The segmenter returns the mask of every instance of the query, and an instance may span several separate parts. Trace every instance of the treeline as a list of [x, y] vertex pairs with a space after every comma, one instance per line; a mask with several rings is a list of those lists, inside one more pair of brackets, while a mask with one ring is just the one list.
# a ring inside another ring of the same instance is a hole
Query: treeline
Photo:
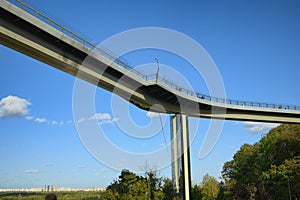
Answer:
[[[192, 199], [197, 200], [248, 200], [261, 199], [263, 200], [300, 199], [300, 125], [287, 125], [285, 124], [273, 129], [269, 133], [262, 137], [260, 141], [252, 145], [248, 144], [242, 145], [231, 161], [226, 162], [223, 167], [222, 174], [222, 181], [218, 182], [215, 178], [206, 174], [199, 185], [194, 185], [191, 191]], [[111, 183], [107, 188], [105, 195], [108, 195], [103, 199], [114, 199], [118, 200], [127, 199], [147, 199], [172, 200], [172, 183], [170, 179], [158, 177], [154, 171], [146, 172], [145, 176], [138, 176], [127, 170], [123, 170], [119, 178]]]
[[300, 125], [282, 125], [272, 130], [259, 141], [253, 145], [245, 144], [241, 147], [239, 151], [234, 155], [233, 160], [225, 163], [223, 167], [222, 176], [225, 182], [223, 187], [221, 188], [223, 199], [279, 199], [277, 200], [286, 199], [300, 199]]
[[[173, 200], [173, 190], [172, 181], [168, 178], [158, 177], [155, 171], [149, 171], [145, 173], [145, 176], [139, 176], [130, 171], [125, 169], [126, 170], [122, 170], [121, 174], [118, 179], [114, 181], [108, 186], [106, 191], [102, 194], [101, 199], [120, 200], [127, 200], [131, 199], [138, 200]], [[203, 178], [202, 184], [198, 185], [194, 185], [191, 192], [192, 199], [205, 199], [209, 200], [217, 198], [219, 194], [219, 190], [221, 186], [217, 180], [213, 177], [206, 174]]]

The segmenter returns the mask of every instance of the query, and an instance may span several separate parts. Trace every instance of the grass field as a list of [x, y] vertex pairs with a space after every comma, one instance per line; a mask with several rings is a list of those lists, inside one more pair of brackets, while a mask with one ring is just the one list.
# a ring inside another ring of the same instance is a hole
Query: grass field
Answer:
[[[1, 192], [0, 195], [0, 200], [44, 200], [45, 198], [45, 192]], [[100, 200], [101, 198], [101, 192], [55, 192], [59, 200], [63, 199], [66, 200]]]

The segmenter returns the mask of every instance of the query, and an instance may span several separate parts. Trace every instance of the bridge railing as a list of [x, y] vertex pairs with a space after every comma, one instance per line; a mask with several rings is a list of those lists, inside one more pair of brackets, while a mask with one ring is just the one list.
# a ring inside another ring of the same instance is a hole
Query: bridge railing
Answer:
[[147, 75], [146, 75], [135, 69], [129, 65], [125, 62], [119, 59], [100, 48], [95, 45], [84, 38], [78, 35], [74, 32], [68, 29], [64, 26], [58, 23], [52, 19], [48, 17], [42, 13], [31, 7], [26, 4], [20, 0], [9, 0], [12, 2], [16, 2], [16, 4], [14, 4], [23, 10], [31, 14], [54, 28], [60, 31], [64, 34], [67, 35], [78, 42], [91, 49], [98, 52], [99, 53], [109, 59], [126, 69], [146, 80], [147, 80]]
[[278, 109], [293, 110], [300, 110], [300, 106], [289, 105], [285, 104], [277, 104], [256, 102], [244, 101], [228, 99], [216, 97], [211, 96], [203, 94], [184, 88], [170, 81], [163, 77], [159, 76], [157, 74], [153, 74], [147, 75], [137, 70], [136, 69], [120, 59], [112, 55], [106, 51], [98, 47], [84, 38], [78, 35], [64, 26], [60, 24], [33, 8], [29, 6], [20, 0], [7, 0], [11, 2], [11, 3], [16, 2], [16, 6], [29, 13], [58, 30], [72, 38], [86, 47], [99, 53], [103, 56], [107, 58], [118, 65], [134, 74], [147, 81], [154, 80], [159, 81], [169, 87], [187, 95], [211, 102], [215, 102], [233, 105], [266, 108]]
[[203, 94], [184, 88], [181, 87], [165, 78], [159, 76], [158, 78], [160, 82], [161, 82], [167, 86], [178, 91], [190, 96], [196, 97], [200, 99], [219, 103], [234, 105], [242, 106], [242, 107], [246, 106], [264, 108], [280, 109], [289, 110], [300, 110], [300, 106], [291, 105], [285, 104], [278, 104], [270, 103], [254, 102], [237, 100], [229, 99], [225, 98], [215, 97]]

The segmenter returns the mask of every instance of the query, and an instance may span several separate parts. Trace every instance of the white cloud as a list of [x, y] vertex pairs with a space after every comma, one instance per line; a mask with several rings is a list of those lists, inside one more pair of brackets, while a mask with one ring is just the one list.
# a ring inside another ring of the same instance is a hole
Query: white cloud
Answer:
[[244, 128], [252, 133], [258, 133], [265, 132], [263, 131], [269, 130], [276, 127], [280, 125], [281, 124], [274, 123], [270, 123], [254, 122], [243, 122]]
[[56, 121], [54, 119], [51, 123], [51, 125], [55, 125], [60, 124]]
[[159, 117], [160, 115], [160, 113], [158, 113], [149, 111], [146, 113], [147, 117], [152, 118]]
[[40, 171], [37, 169], [29, 169], [25, 170], [25, 173], [38, 173]]
[[106, 113], [97, 113], [90, 117], [91, 120], [110, 120], [111, 118], [110, 114]]
[[0, 104], [0, 118], [24, 118], [29, 112], [28, 106], [32, 104], [31, 103], [25, 99], [19, 98], [21, 97], [13, 96], [10, 95], [6, 97], [1, 99]]
[[85, 118], [81, 117], [83, 118], [80, 118], [77, 122], [77, 123], [81, 123], [85, 121]]
[[21, 118], [39, 123], [45, 123], [53, 125], [60, 125], [69, 124], [73, 121], [66, 121], [47, 120], [46, 118], [31, 116], [29, 112], [31, 110], [27, 107], [31, 105], [31, 102], [16, 96], [8, 95], [10, 96], [5, 97], [0, 100], [0, 119], [3, 118]]
[[99, 125], [108, 124], [116, 122], [120, 119], [118, 118], [114, 118], [110, 120], [102, 120], [100, 123], [99, 121]]
[[49, 122], [44, 118], [40, 118], [38, 117], [33, 120], [38, 123], [42, 123]]
[[70, 121], [63, 121], [49, 120], [45, 118], [37, 117], [30, 117], [32, 116], [24, 118], [28, 120], [34, 120], [32, 121], [42, 124], [40, 123], [44, 123], [52, 125], [60, 125], [69, 124], [73, 122], [69, 120]]
[[54, 120], [50, 123], [53, 125], [63, 125], [67, 122], [61, 121], [59, 122], [55, 120]]
[[32, 116], [26, 116], [25, 119], [28, 120], [33, 120], [35, 118]]
[[[108, 113], [97, 113], [95, 114], [88, 119], [93, 120], [97, 120], [99, 123], [99, 125], [108, 124], [116, 122], [120, 119], [118, 118], [112, 118], [110, 114]], [[78, 123], [80, 123], [86, 120], [83, 118], [79, 120]]]

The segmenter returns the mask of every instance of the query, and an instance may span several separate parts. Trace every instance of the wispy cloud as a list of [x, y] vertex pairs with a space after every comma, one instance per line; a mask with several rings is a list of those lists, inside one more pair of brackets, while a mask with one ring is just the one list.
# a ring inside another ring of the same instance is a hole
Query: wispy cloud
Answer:
[[50, 123], [50, 121], [48, 122], [52, 125], [60, 125], [69, 124], [73, 122], [71, 120], [67, 121], [60, 121], [52, 120]]
[[5, 97], [0, 100], [0, 119], [9, 118], [21, 118], [27, 120], [28, 120], [41, 124], [43, 123], [53, 125], [58, 125], [69, 124], [73, 121], [65, 121], [49, 120], [43, 117], [37, 117], [30, 115], [30, 109], [28, 108], [32, 103], [29, 101], [25, 99], [15, 96], [10, 95], [6, 97]]
[[29, 108], [27, 107], [31, 105], [31, 102], [30, 102], [25, 99], [19, 98], [21, 97], [13, 96], [10, 95], [6, 97], [1, 99], [0, 104], [0, 118], [25, 118], [28, 113], [29, 113]]
[[[72, 122], [71, 120], [67, 121], [65, 121], [51, 120], [44, 117], [30, 115], [30, 109], [28, 108], [32, 103], [29, 101], [25, 99], [15, 96], [10, 95], [6, 97], [5, 97], [0, 100], [0, 119], [9, 118], [23, 118], [23, 119], [35, 122], [39, 124], [58, 125], [71, 124]], [[108, 113], [97, 113], [93, 115], [87, 120], [96, 120], [97, 120], [100, 125], [113, 123], [118, 121], [120, 119], [116, 118], [112, 118], [110, 114]], [[82, 123], [88, 119], [82, 118], [81, 119], [76, 122], [78, 123]]]
[[38, 118], [35, 118], [32, 120], [38, 123], [44, 123], [48, 122], [45, 118], [41, 118], [37, 117]]
[[81, 123], [86, 121], [86, 119], [82, 117], [82, 119], [81, 117], [78, 121], [77, 119], [77, 123]]
[[24, 119], [31, 120], [40, 124], [41, 124], [45, 123], [43, 124], [54, 125], [60, 125], [69, 124], [73, 122], [71, 120], [67, 121], [63, 121], [51, 120], [47, 120], [49, 119], [38, 117], [28, 116]]
[[32, 116], [26, 116], [25, 119], [28, 120], [34, 120], [34, 117]]
[[120, 118], [115, 118], [111, 120], [104, 120], [99, 122], [99, 125], [110, 124], [117, 122], [119, 119]]
[[25, 173], [38, 173], [39, 171], [39, 169], [29, 169], [25, 170]]
[[106, 113], [97, 113], [90, 117], [91, 120], [111, 120], [111, 118], [110, 114]]
[[280, 125], [281, 124], [274, 123], [270, 123], [254, 122], [243, 122], [243, 124], [244, 128], [252, 133], [261, 133], [265, 131], [269, 130], [276, 127]]
[[[97, 120], [100, 125], [113, 123], [118, 121], [120, 119], [118, 118], [112, 118], [110, 114], [108, 113], [96, 113], [90, 117], [89, 120]], [[78, 124], [80, 120], [82, 122], [86, 120], [83, 118], [78, 121]]]
[[55, 120], [54, 119], [51, 123], [51, 125], [58, 125], [60, 123], [58, 122]]

